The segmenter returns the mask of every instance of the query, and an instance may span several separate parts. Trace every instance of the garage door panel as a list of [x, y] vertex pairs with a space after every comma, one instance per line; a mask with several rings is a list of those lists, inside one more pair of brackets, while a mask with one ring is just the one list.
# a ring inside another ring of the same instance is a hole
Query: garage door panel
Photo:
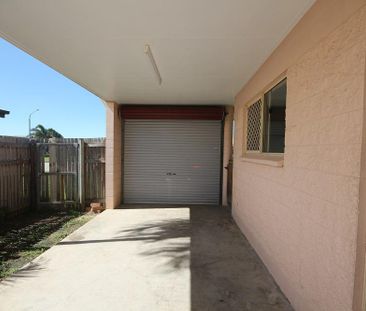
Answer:
[[220, 173], [221, 151], [221, 121], [183, 120], [126, 120], [124, 128], [124, 203], [175, 203], [218, 204], [220, 197]]

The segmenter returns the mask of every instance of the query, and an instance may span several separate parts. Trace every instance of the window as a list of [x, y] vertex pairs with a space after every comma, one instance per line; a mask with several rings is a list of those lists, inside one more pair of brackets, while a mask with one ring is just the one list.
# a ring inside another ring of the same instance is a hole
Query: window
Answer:
[[262, 117], [261, 118], [262, 112], [262, 100], [260, 99], [249, 107], [248, 110], [248, 114], [247, 137], [247, 150], [250, 151], [260, 151], [261, 147], [262, 127], [261, 121]]
[[279, 83], [267, 92], [258, 100], [249, 106], [247, 112], [247, 138], [246, 151], [249, 152], [277, 153], [283, 153], [285, 144], [285, 121], [286, 99], [287, 87], [286, 78]]

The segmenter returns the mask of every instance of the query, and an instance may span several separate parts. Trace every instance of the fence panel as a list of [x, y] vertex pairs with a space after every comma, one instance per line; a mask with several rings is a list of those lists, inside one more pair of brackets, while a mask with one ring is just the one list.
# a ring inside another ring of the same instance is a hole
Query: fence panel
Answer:
[[85, 202], [88, 206], [92, 202], [103, 202], [104, 204], [105, 198], [105, 146], [104, 141], [100, 143], [91, 143], [85, 144]]
[[55, 143], [37, 143], [38, 191], [38, 205], [60, 205], [69, 206], [67, 205], [77, 206], [79, 197], [78, 177], [79, 165], [78, 153], [79, 147], [77, 143], [62, 143], [59, 142]]
[[33, 178], [32, 161], [32, 145], [28, 139], [24, 138], [0, 136], [0, 216], [5, 215], [14, 214], [31, 207], [32, 203], [32, 189], [31, 187]]

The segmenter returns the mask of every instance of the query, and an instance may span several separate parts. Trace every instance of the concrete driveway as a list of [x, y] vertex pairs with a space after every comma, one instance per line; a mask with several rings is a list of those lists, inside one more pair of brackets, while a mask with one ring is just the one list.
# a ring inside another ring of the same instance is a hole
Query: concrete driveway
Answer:
[[21, 310], [68, 310], [120, 310], [180, 310], [184, 311], [193, 310], [293, 310], [245, 238], [233, 222], [228, 212], [219, 207], [182, 207], [180, 208], [134, 208], [105, 211], [61, 242], [47, 251], [13, 276], [0, 283], [0, 310], [16, 311]]

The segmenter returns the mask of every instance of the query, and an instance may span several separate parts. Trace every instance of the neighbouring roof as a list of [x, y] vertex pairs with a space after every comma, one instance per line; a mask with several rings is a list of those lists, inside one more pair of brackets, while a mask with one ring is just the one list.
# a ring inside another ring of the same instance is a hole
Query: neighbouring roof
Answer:
[[4, 116], [8, 114], [11, 112], [1, 109], [0, 110], [0, 117], [2, 118], [6, 117]]

